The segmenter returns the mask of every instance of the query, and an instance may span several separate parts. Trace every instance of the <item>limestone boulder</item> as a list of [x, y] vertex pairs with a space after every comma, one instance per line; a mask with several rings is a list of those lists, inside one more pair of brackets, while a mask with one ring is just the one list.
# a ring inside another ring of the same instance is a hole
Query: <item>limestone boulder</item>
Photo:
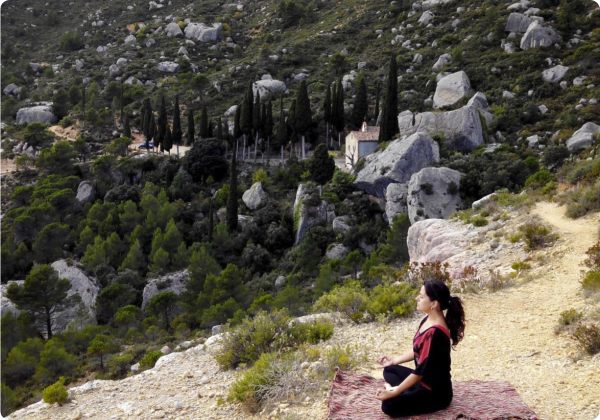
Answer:
[[277, 80], [261, 80], [253, 83], [253, 92], [255, 97], [258, 91], [263, 99], [267, 94], [277, 94], [284, 93], [287, 89], [287, 88], [284, 82]]
[[275, 282], [275, 287], [279, 289], [283, 288], [285, 285], [287, 281], [286, 277], [281, 275], [282, 276], [278, 276]]
[[171, 291], [178, 295], [180, 295], [185, 289], [186, 282], [189, 278], [189, 274], [188, 269], [157, 278], [150, 279], [143, 292], [143, 296], [142, 309], [144, 309], [155, 295], [161, 292], [167, 291]]
[[[510, 13], [505, 29], [506, 32], [525, 33], [533, 20], [533, 19], [528, 16], [524, 14], [518, 13]], [[536, 19], [542, 19], [541, 17]]]
[[492, 198], [498, 195], [497, 193], [492, 193], [472, 203], [472, 208], [473, 210], [477, 210], [482, 208], [491, 201]]
[[488, 127], [494, 120], [494, 116], [490, 111], [488, 102], [486, 96], [482, 92], [478, 92], [468, 101], [467, 106], [473, 106], [478, 109], [481, 114], [485, 117]]
[[385, 215], [390, 226], [392, 226], [395, 217], [403, 213], [407, 213], [408, 209], [407, 203], [408, 185], [405, 183], [393, 183], [388, 185], [385, 195], [386, 200]]
[[[472, 105], [467, 105], [459, 109], [445, 112], [426, 112], [414, 115], [411, 111], [405, 111], [399, 114], [398, 119], [400, 134], [404, 136], [411, 135], [418, 132], [427, 133], [430, 135], [443, 134], [446, 147], [450, 149], [465, 153], [471, 152], [475, 148], [484, 143], [482, 123], [480, 115], [477, 108]], [[483, 112], [484, 118], [487, 111]], [[415, 123], [413, 126], [413, 118]]]
[[337, 217], [333, 220], [332, 226], [335, 233], [345, 234], [351, 230], [353, 222], [353, 217], [349, 215], [345, 215]]
[[569, 70], [569, 67], [560, 65], [547, 69], [542, 72], [542, 80], [545, 82], [554, 83], [558, 83], [565, 77]]
[[473, 238], [477, 234], [469, 228], [470, 225], [464, 225], [456, 223], [452, 221], [440, 219], [428, 219], [412, 224], [408, 231], [407, 240], [410, 261], [422, 263], [429, 262], [443, 262], [450, 258], [462, 253]]
[[366, 156], [364, 165], [358, 172], [354, 183], [359, 189], [383, 199], [387, 188], [390, 183], [407, 183], [413, 174], [434, 162], [439, 161], [439, 146], [428, 133], [418, 132], [407, 137], [403, 137], [390, 143], [386, 149]]
[[254, 212], [269, 196], [263, 190], [261, 182], [257, 182], [252, 185], [251, 188], [244, 192], [242, 199], [247, 207]]
[[136, 37], [133, 35], [128, 35], [124, 40], [124, 44], [134, 44], [136, 41]]
[[429, 11], [425, 11], [420, 18], [418, 22], [419, 24], [423, 26], [427, 26], [434, 18], [435, 17], [433, 13]]
[[179, 70], [179, 65], [178, 63], [165, 61], [166, 62], [160, 62], [158, 65], [158, 70], [162, 72], [175, 73]]
[[115, 78], [121, 75], [122, 71], [120, 67], [115, 64], [112, 64], [109, 68], [109, 75], [111, 78]]
[[18, 96], [21, 90], [22, 89], [15, 84], [13, 83], [8, 84], [3, 90], [3, 93], [8, 96], [12, 95], [13, 96]]
[[435, 72], [440, 71], [443, 69], [444, 65], [449, 64], [451, 61], [451, 55], [449, 54], [442, 54], [438, 59], [434, 65], [432, 67]]
[[18, 124], [27, 124], [37, 122], [50, 125], [56, 122], [57, 118], [52, 111], [52, 107], [51, 103], [42, 103], [34, 106], [21, 108], [17, 111], [16, 122]]
[[447, 219], [450, 215], [458, 210], [462, 207], [462, 200], [459, 194], [460, 179], [464, 175], [457, 171], [447, 168], [424, 168], [412, 176], [408, 186], [407, 201], [408, 213], [411, 224], [421, 220], [432, 218]]
[[95, 192], [94, 187], [92, 183], [88, 181], [82, 181], [78, 187], [76, 198], [80, 203], [84, 203], [88, 202], [93, 204], [95, 200]]
[[183, 32], [179, 26], [176, 22], [171, 22], [166, 26], [164, 30], [166, 35], [172, 37], [183, 36]]
[[337, 244], [333, 246], [326, 252], [326, 257], [331, 260], [343, 260], [349, 253], [350, 251], [351, 250], [342, 244]]
[[568, 141], [567, 139], [566, 145], [570, 152], [574, 152], [590, 147], [593, 143], [593, 135], [600, 135], [600, 125], [590, 122], [583, 125], [579, 130], [578, 129]]
[[520, 46], [521, 50], [527, 50], [531, 48], [535, 48], [554, 45], [553, 44], [562, 38], [552, 29], [548, 27], [544, 27], [539, 21], [532, 21], [526, 32], [521, 39]]
[[[81, 304], [87, 311], [89, 316], [86, 324], [91, 325], [96, 324], [95, 302], [97, 296], [100, 292], [101, 288], [96, 279], [88, 277], [81, 269], [65, 260], [58, 260], [50, 265], [57, 271], [59, 278], [65, 278], [70, 281], [71, 287], [67, 293], [68, 298], [77, 294], [81, 300]], [[61, 332], [65, 330], [70, 322], [76, 319], [76, 314], [79, 310], [79, 304], [69, 309], [60, 312], [56, 314], [55, 325], [52, 330], [55, 332]]]
[[433, 104], [434, 108], [439, 108], [453, 105], [465, 97], [471, 94], [472, 91], [469, 79], [467, 75], [464, 71], [460, 71], [451, 74], [441, 79], [437, 84], [437, 85], [433, 100]]
[[221, 31], [223, 30], [223, 25], [220, 23], [215, 23], [212, 25], [207, 25], [203, 23], [189, 23], [185, 29], [185, 37], [189, 39], [194, 39], [203, 42], [211, 42], [216, 41], [219, 39]]
[[321, 225], [322, 226], [330, 226], [336, 217], [334, 210], [335, 206], [324, 201], [321, 201], [315, 205], [308, 203], [308, 197], [314, 193], [313, 187], [311, 187], [306, 184], [300, 184], [297, 191], [294, 207], [294, 220], [295, 244], [299, 243], [310, 227]]
[[224, 116], [227, 117], [234, 117], [236, 112], [237, 112], [238, 105], [233, 105], [225, 112]]

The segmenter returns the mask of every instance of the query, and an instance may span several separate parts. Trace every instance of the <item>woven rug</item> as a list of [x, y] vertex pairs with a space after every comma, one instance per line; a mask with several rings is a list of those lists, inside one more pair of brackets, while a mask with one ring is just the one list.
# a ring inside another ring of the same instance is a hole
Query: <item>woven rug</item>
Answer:
[[[507, 382], [469, 381], [465, 382], [453, 382], [454, 399], [448, 408], [434, 413], [400, 418], [404, 420], [518, 420], [538, 420], [537, 416], [530, 408], [526, 406], [512, 386]], [[381, 411], [381, 401], [375, 398], [376, 390], [384, 388], [384, 379], [376, 379], [367, 375], [359, 375], [341, 371], [336, 369], [328, 402], [328, 420], [390, 420], [388, 416]]]

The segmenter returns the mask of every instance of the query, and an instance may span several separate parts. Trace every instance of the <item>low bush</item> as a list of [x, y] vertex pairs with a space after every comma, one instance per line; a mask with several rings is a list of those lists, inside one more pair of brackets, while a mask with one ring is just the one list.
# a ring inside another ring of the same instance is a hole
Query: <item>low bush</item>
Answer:
[[394, 284], [387, 283], [376, 286], [370, 293], [370, 301], [367, 306], [367, 311], [373, 316], [384, 316], [390, 318], [400, 318], [409, 316], [416, 310], [416, 303], [415, 298], [418, 293], [416, 289], [413, 288], [406, 283]]
[[330, 292], [321, 296], [313, 306], [313, 311], [334, 312], [342, 312], [355, 322], [366, 321], [366, 312], [369, 302], [369, 297], [367, 292], [361, 285], [359, 281], [355, 280], [349, 280], [343, 285], [334, 287]]
[[580, 324], [573, 335], [573, 337], [577, 342], [581, 348], [587, 352], [588, 354], [593, 355], [600, 352], [600, 327], [593, 325], [587, 325]]
[[330, 323], [302, 324], [295, 325], [290, 322], [291, 318], [286, 309], [269, 312], [259, 311], [253, 319], [247, 318], [227, 335], [223, 342], [221, 354], [215, 358], [222, 368], [227, 369], [235, 368], [242, 363], [252, 363], [258, 360], [262, 354], [278, 351], [290, 351], [307, 342], [314, 343], [330, 338], [333, 333], [333, 327]]
[[577, 322], [583, 318], [583, 314], [574, 309], [573, 309], [562, 311], [559, 318], [559, 325], [564, 327], [566, 326], [573, 325]]
[[595, 292], [600, 292], [600, 271], [589, 271], [585, 276], [581, 283], [584, 290]]
[[552, 245], [558, 238], [557, 234], [551, 232], [551, 229], [537, 221], [530, 221], [520, 226], [519, 229], [523, 234], [523, 238], [527, 246], [527, 250], [533, 250]]
[[586, 255], [589, 257], [583, 262], [587, 267], [593, 270], [600, 271], [600, 240], [596, 244], [591, 247], [586, 251]]
[[474, 226], [479, 227], [485, 226], [488, 224], [488, 220], [484, 217], [480, 215], [471, 218], [471, 222]]
[[161, 351], [159, 350], [156, 350], [152, 351], [148, 351], [142, 359], [140, 360], [139, 365], [141, 369], [149, 369], [154, 367], [158, 359], [163, 355]]
[[68, 392], [65, 386], [64, 387], [65, 378], [61, 377], [57, 382], [51, 385], [44, 389], [43, 394], [43, 401], [49, 404], [57, 403], [61, 405], [67, 401], [68, 397]]
[[515, 262], [514, 262], [511, 267], [512, 269], [518, 272], [531, 269], [531, 265], [525, 262], [519, 261]]

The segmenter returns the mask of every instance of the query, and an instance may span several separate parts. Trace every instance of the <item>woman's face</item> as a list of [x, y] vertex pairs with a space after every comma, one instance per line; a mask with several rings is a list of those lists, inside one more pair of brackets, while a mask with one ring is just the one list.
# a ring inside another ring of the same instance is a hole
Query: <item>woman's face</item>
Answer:
[[431, 311], [431, 308], [432, 302], [426, 293], [424, 286], [422, 286], [419, 294], [416, 298], [417, 304], [417, 310], [423, 312], [427, 313]]

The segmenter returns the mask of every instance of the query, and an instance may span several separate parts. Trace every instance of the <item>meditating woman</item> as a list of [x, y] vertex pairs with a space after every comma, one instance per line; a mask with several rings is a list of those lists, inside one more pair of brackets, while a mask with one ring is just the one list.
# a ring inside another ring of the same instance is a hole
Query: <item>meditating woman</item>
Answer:
[[[386, 389], [378, 390], [376, 396], [382, 403], [382, 409], [385, 414], [394, 417], [431, 413], [449, 407], [453, 397], [451, 378], [451, 362], [450, 351], [463, 339], [465, 324], [465, 317], [461, 299], [457, 297], [451, 297], [449, 289], [443, 282], [435, 280], [425, 282], [417, 298], [417, 309], [427, 315], [421, 322], [413, 340], [413, 349], [399, 356], [382, 356], [376, 361], [384, 367], [383, 375], [386, 382]], [[415, 370], [411, 369], [398, 364], [415, 360]], [[444, 317], [444, 310], [448, 310]]]

